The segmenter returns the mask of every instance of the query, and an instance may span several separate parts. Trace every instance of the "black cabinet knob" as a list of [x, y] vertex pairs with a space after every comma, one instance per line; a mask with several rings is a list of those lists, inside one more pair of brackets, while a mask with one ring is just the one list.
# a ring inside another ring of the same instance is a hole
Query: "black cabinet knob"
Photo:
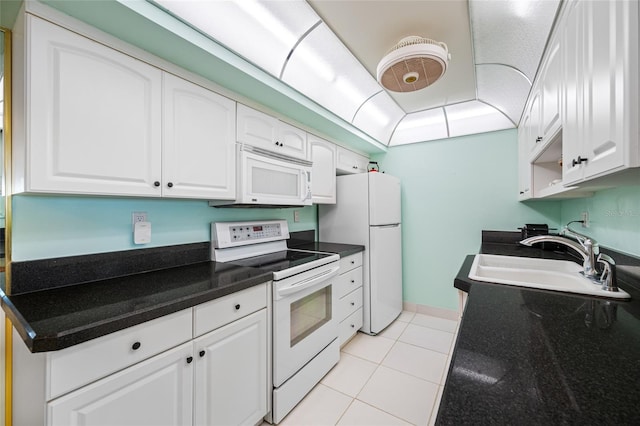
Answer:
[[351, 328], [355, 328], [355, 325], [353, 324], [351, 324]]
[[141, 347], [141, 343], [139, 342], [135, 342], [132, 346], [132, 350], [137, 350]]
[[199, 353], [200, 358], [201, 357], [204, 357], [205, 353], [205, 350], [201, 350]]
[[159, 187], [160, 186], [160, 182], [159, 181], [155, 181], [153, 185], [156, 187]]
[[170, 188], [174, 187], [173, 186], [173, 183], [172, 182], [168, 182], [167, 186]]
[[355, 306], [355, 302], [351, 302], [351, 306]]
[[240, 308], [240, 304], [236, 304], [235, 307], [236, 310], [239, 310]]
[[193, 357], [189, 356], [190, 357], [187, 357], [186, 361], [189, 365], [193, 360]]
[[356, 263], [355, 262], [353, 259], [351, 262], [352, 265]]
[[355, 280], [352, 279], [351, 282], [352, 284], [355, 283]]
[[543, 138], [540, 136], [538, 136], [535, 141], [537, 143], [541, 142]]

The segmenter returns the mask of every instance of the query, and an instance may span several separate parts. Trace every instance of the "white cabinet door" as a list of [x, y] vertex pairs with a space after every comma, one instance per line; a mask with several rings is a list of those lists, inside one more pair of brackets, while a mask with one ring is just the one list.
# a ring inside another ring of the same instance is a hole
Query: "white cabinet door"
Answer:
[[[542, 145], [543, 137], [542, 133], [540, 129], [541, 125], [541, 118], [542, 114], [541, 110], [542, 96], [542, 92], [538, 87], [534, 87], [530, 104], [529, 103], [528, 119], [525, 124], [528, 137], [527, 144], [530, 158], [532, 159], [539, 153], [539, 149]], [[535, 85], [539, 85], [538, 81]]]
[[563, 167], [562, 178], [565, 185], [577, 182], [582, 179], [582, 167], [571, 162], [582, 154], [582, 141], [584, 137], [584, 119], [583, 80], [585, 71], [584, 62], [585, 49], [583, 44], [584, 34], [584, 22], [583, 18], [585, 2], [572, 2], [567, 5], [568, 9], [562, 37], [562, 71], [564, 83], [563, 145], [562, 144]]
[[262, 112], [255, 110], [239, 103], [237, 106], [237, 141], [243, 143], [292, 157], [306, 159], [307, 157], [307, 139], [306, 132], [279, 120]]
[[316, 204], [336, 204], [336, 146], [332, 143], [312, 135], [308, 135], [309, 148], [311, 153], [311, 161], [313, 162], [312, 171], [312, 201]]
[[165, 72], [164, 76], [163, 145], [162, 194], [166, 197], [173, 197], [211, 199], [235, 199], [235, 120], [235, 102], [204, 88]]
[[27, 21], [27, 132], [27, 149], [25, 187], [26, 191], [94, 194], [160, 196], [161, 190], [153, 184], [161, 180], [161, 71], [142, 62], [29, 14]]
[[193, 384], [193, 362], [192, 343], [187, 343], [141, 363], [128, 368], [52, 401], [47, 404], [47, 425], [52, 426], [100, 426], [104, 425], [135, 426], [188, 425], [192, 424]]
[[638, 85], [638, 2], [606, 0], [570, 3], [564, 34], [563, 45], [565, 88], [565, 124], [563, 130], [563, 181], [567, 185], [639, 165], [637, 139], [632, 135], [637, 135]]
[[522, 200], [527, 199], [531, 197], [532, 168], [529, 156], [527, 141], [528, 134], [525, 132], [524, 123], [518, 130], [518, 158], [519, 180], [519, 199]]
[[542, 86], [542, 105], [541, 130], [543, 138], [543, 143], [546, 143], [558, 130], [561, 126], [560, 114], [561, 108], [561, 58], [559, 52], [560, 44], [557, 38], [552, 43], [550, 47], [548, 56], [545, 61], [541, 86]]
[[278, 136], [277, 140], [279, 144], [277, 147], [276, 152], [295, 158], [307, 159], [307, 150], [308, 146], [307, 139], [307, 133], [302, 130], [283, 122], [278, 122]]
[[337, 146], [337, 157], [336, 170], [337, 174], [350, 174], [367, 172], [368, 158], [347, 149]]
[[[638, 98], [638, 89], [635, 85], [635, 93], [631, 92], [631, 87], [628, 83], [631, 78], [629, 64], [630, 50], [629, 27], [629, 18], [631, 2], [610, 0], [585, 2], [586, 42], [589, 49], [586, 59], [587, 78], [585, 82], [586, 116], [587, 127], [581, 157], [587, 159], [584, 169], [584, 177], [588, 178], [624, 166], [625, 162], [624, 143], [631, 143], [625, 136], [625, 126], [629, 124], [630, 96]], [[635, 46], [635, 54], [637, 59], [638, 49], [636, 33]], [[637, 7], [636, 18], [631, 21], [637, 26]], [[634, 139], [637, 144], [637, 132]]]
[[196, 425], [250, 425], [257, 424], [267, 412], [267, 309], [263, 309], [194, 340], [194, 355], [196, 359], [194, 419]]

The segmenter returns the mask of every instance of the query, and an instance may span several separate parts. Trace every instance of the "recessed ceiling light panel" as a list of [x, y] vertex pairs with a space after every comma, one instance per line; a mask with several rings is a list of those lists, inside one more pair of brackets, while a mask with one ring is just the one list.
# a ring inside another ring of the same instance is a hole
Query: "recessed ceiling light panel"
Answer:
[[437, 81], [447, 70], [450, 55], [446, 44], [418, 36], [411, 36], [402, 39], [378, 64], [377, 71], [377, 80], [386, 89], [395, 92], [411, 92], [425, 88]]

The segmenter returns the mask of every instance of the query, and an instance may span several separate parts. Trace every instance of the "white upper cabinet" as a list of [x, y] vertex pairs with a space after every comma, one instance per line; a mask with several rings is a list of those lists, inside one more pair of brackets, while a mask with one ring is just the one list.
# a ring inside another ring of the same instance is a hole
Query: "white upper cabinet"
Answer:
[[296, 158], [307, 159], [307, 136], [306, 132], [259, 111], [253, 109], [241, 104], [237, 104], [237, 141], [243, 143], [292, 157]]
[[16, 137], [16, 191], [125, 195], [160, 196], [160, 188], [153, 186], [161, 177], [161, 70], [31, 15], [26, 16], [25, 46], [17, 46], [20, 55], [24, 54], [24, 62], [17, 61], [15, 79], [18, 86], [16, 98], [23, 94], [24, 110], [15, 114], [25, 122], [19, 124]]
[[336, 146], [332, 143], [315, 136], [309, 133], [308, 137], [309, 149], [311, 154], [312, 168], [312, 200], [314, 204], [336, 204]]
[[178, 197], [212, 199], [234, 199], [236, 194], [235, 187], [235, 113], [235, 102], [204, 88], [165, 72], [164, 77], [163, 140], [162, 195], [168, 197]]
[[564, 184], [570, 184], [640, 165], [638, 143], [638, 2], [610, 1], [581, 1], [570, 4], [564, 33], [565, 47], [565, 90], [567, 123], [569, 132], [563, 135]]
[[339, 146], [337, 146], [337, 157], [336, 172], [338, 175], [360, 173], [367, 172], [367, 168], [369, 160], [368, 158], [364, 156]]
[[542, 97], [541, 130], [544, 143], [550, 140], [561, 127], [561, 121], [560, 117], [561, 107], [561, 60], [559, 52], [560, 44], [557, 37], [550, 45], [548, 57], [545, 60], [544, 67], [542, 72], [543, 78], [541, 82]]

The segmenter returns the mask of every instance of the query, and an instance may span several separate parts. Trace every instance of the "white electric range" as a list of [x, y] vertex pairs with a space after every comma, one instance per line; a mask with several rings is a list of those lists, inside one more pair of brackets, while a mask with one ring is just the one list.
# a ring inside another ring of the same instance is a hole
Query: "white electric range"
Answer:
[[271, 421], [277, 424], [286, 416], [339, 360], [338, 323], [335, 313], [337, 302], [336, 291], [332, 288], [339, 271], [339, 255], [333, 254], [291, 249], [287, 249], [288, 225], [285, 219], [244, 222], [212, 222], [211, 241], [212, 260], [263, 269], [273, 273], [272, 296], [273, 300], [272, 313], [272, 378], [273, 384]]

